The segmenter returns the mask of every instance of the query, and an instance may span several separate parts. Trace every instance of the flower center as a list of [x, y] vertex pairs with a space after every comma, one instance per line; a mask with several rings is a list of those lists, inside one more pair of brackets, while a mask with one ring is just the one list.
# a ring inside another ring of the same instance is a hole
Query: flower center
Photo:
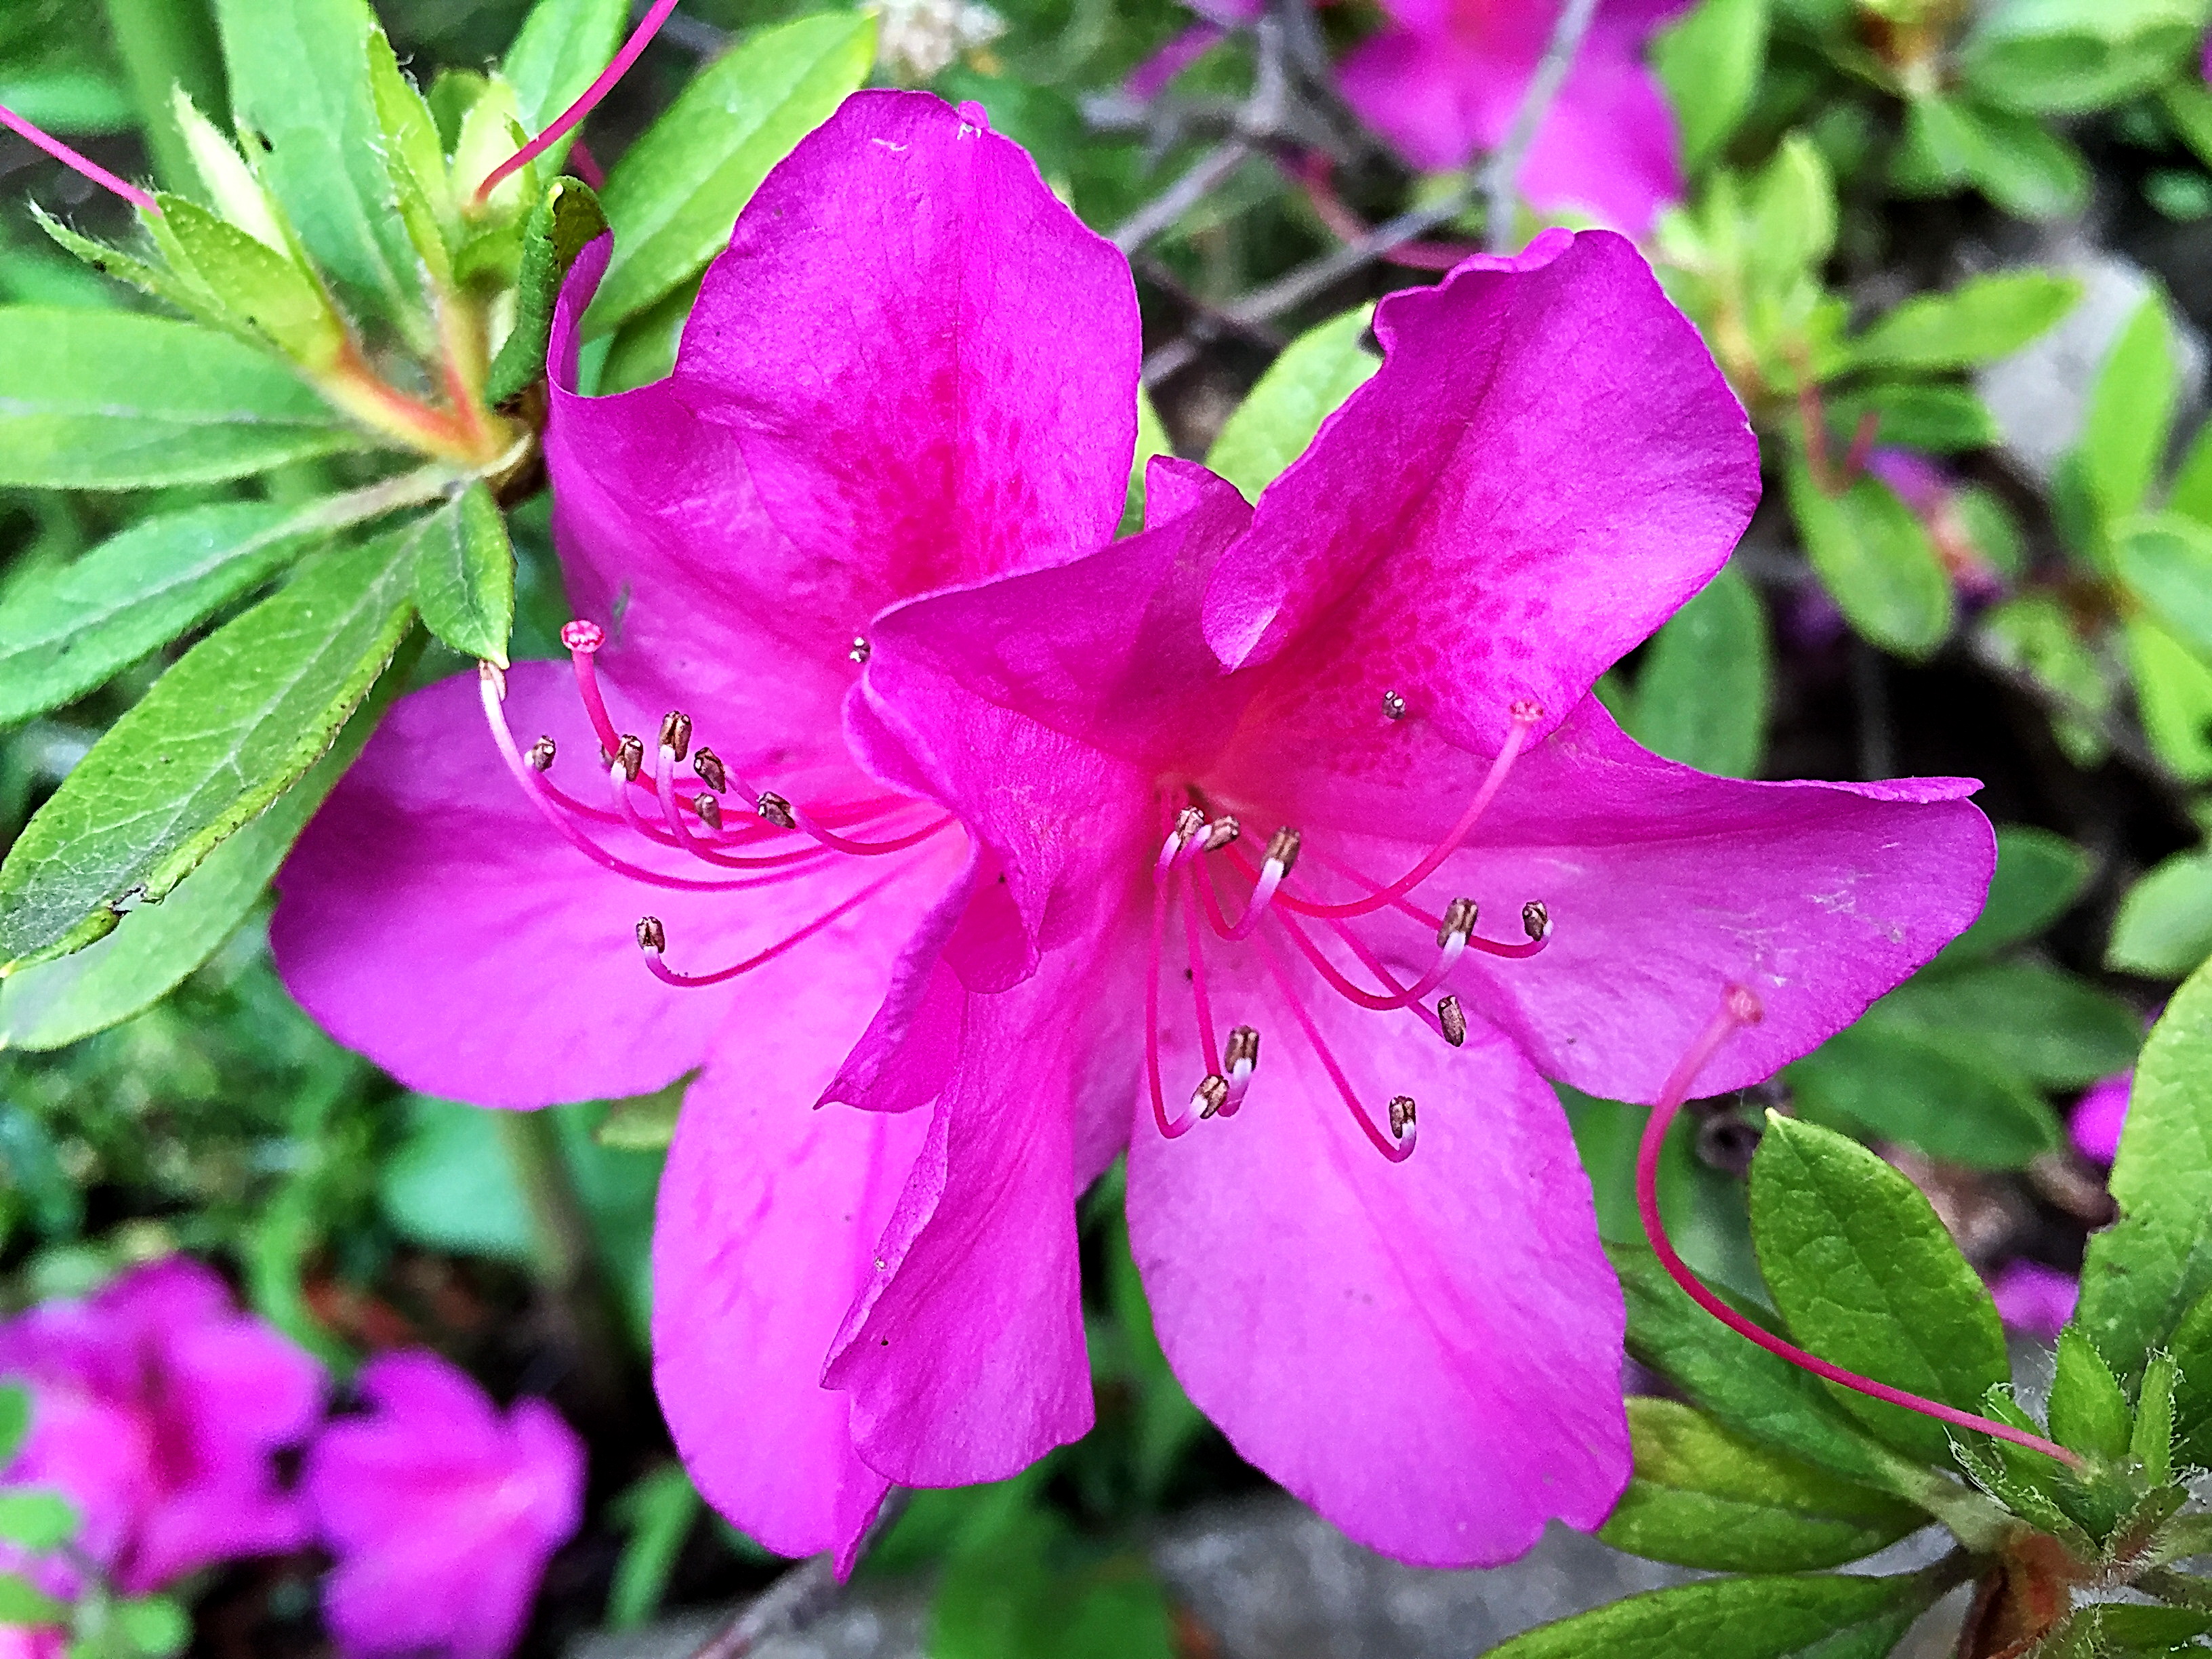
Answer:
[[[809, 807], [746, 780], [708, 746], [693, 747], [694, 722], [680, 710], [664, 714], [651, 756], [639, 736], [618, 732], [597, 678], [594, 659], [606, 636], [598, 624], [578, 619], [562, 628], [580, 701], [599, 740], [609, 804], [595, 806], [559, 787], [550, 777], [557, 753], [554, 738], [542, 735], [526, 750], [519, 747], [503, 714], [504, 678], [488, 663], [480, 668], [481, 700], [491, 732], [508, 769], [549, 824], [576, 849], [601, 867], [646, 885], [684, 892], [740, 892], [826, 875], [855, 859], [879, 859], [915, 849], [957, 822], [945, 812], [917, 823], [915, 814], [928, 804], [895, 793]], [[670, 984], [692, 988], [724, 982], [781, 956], [872, 896], [900, 872], [894, 866], [750, 958], [700, 975], [680, 973], [665, 965], [666, 929], [656, 916], [641, 917], [635, 935], [652, 971]], [[660, 859], [672, 853], [718, 871], [747, 872], [709, 877], [673, 874], [627, 856], [641, 851]], [[722, 799], [733, 787], [754, 804], [750, 814], [726, 813]], [[701, 789], [678, 788], [677, 768], [688, 757]]]
[[[1502, 958], [1527, 958], [1544, 950], [1553, 929], [1547, 908], [1539, 900], [1522, 905], [1522, 941], [1500, 941], [1477, 933], [1478, 903], [1469, 897], [1451, 898], [1439, 916], [1411, 896], [1463, 846], [1505, 781], [1543, 710], [1526, 700], [1514, 704], [1509, 738], [1461, 817], [1405, 873], [1389, 882], [1375, 880], [1323, 848], [1308, 848], [1301, 831], [1286, 826], [1274, 832], [1256, 865], [1243, 844], [1237, 817], [1212, 811], [1208, 794], [1189, 783], [1163, 792], [1164, 840], [1156, 860], [1146, 985], [1146, 1073], [1156, 1127], [1165, 1138], [1177, 1138], [1209, 1117], [1234, 1115], [1242, 1105], [1258, 1062], [1259, 1033], [1249, 1024], [1233, 1028], [1225, 1048], [1217, 1043], [1200, 921], [1224, 943], [1252, 942], [1266, 971], [1358, 1127], [1378, 1152], [1395, 1164], [1412, 1156], [1418, 1139], [1417, 1103], [1407, 1094], [1389, 1101], [1386, 1132], [1362, 1103], [1297, 989], [1281, 945], [1289, 944], [1334, 992], [1360, 1008], [1380, 1012], [1411, 1010], [1454, 1048], [1465, 1042], [1468, 1023], [1456, 996], [1445, 994], [1432, 1010], [1426, 1003], [1470, 949]], [[1206, 1072], [1179, 1115], [1168, 1113], [1160, 1054], [1159, 988], [1170, 911], [1181, 898], [1188, 980]], [[1427, 970], [1403, 985], [1384, 963], [1372, 935], [1409, 921], [1433, 932], [1437, 953]], [[1323, 900], [1292, 882], [1303, 861], [1358, 890], [1350, 900]], [[1218, 890], [1215, 854], [1250, 884], [1237, 919], [1230, 921]], [[1340, 968], [1315, 935], [1330, 935], [1382, 988], [1368, 990]], [[1397, 721], [1407, 713], [1403, 696], [1391, 691], [1383, 699], [1384, 717]]]

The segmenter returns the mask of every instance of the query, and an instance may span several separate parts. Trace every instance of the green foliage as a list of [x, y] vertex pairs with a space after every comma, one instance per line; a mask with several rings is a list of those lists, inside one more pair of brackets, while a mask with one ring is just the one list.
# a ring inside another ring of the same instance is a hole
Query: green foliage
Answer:
[[0, 1572], [0, 1625], [18, 1626], [52, 1625], [65, 1621], [68, 1611], [66, 1605], [42, 1591], [18, 1574]]
[[2062, 1333], [2057, 1345], [2055, 1375], [2048, 1405], [2048, 1421], [2052, 1437], [2072, 1450], [2108, 1459], [2123, 1458], [2128, 1452], [2133, 1425], [2127, 1395], [2094, 1345], [2078, 1327], [2070, 1327]]
[[2191, 0], [2012, 0], [1985, 13], [1964, 46], [1960, 61], [1966, 82], [1977, 96], [2002, 107], [2029, 113], [2069, 113], [2107, 107], [2153, 88], [2192, 52], [2205, 27], [2202, 7]]
[[2212, 955], [2212, 853], [2198, 851], [2178, 854], [2160, 863], [2129, 890], [2116, 919], [2106, 954], [2109, 966], [2151, 977], [2178, 977], [2190, 973]]
[[1621, 716], [1624, 726], [1636, 740], [1667, 757], [1714, 775], [1743, 777], [1755, 775], [1764, 750], [1770, 699], [1771, 654], [1765, 613], [1754, 589], [1733, 567], [1725, 567], [1660, 630], [1650, 643]]
[[1355, 308], [1309, 331], [1285, 349], [1228, 420], [1206, 456], [1206, 465], [1252, 501], [1304, 451], [1327, 417], [1380, 368], [1379, 359], [1364, 345], [1374, 308], [1369, 306]]
[[[518, 115], [526, 130], [533, 136], [543, 131], [607, 67], [621, 42], [626, 19], [624, 0], [538, 0], [516, 34], [501, 64], [502, 76], [515, 89]], [[562, 150], [548, 151], [548, 166], [558, 167]]]
[[2142, 507], [2148, 498], [2165, 455], [2179, 391], [2179, 368], [2172, 325], [2162, 298], [2154, 295], [2140, 307], [2108, 353], [2094, 387], [2079, 453], [2087, 495], [2108, 526]]
[[1103, 1554], [1070, 1537], [1066, 1523], [1048, 1510], [1009, 1502], [1003, 1513], [975, 1528], [952, 1557], [932, 1605], [927, 1645], [931, 1659], [1170, 1659], [1176, 1649], [1165, 1595], [1140, 1558], [1128, 1552]]
[[479, 481], [462, 493], [455, 507], [432, 514], [422, 521], [413, 550], [414, 599], [426, 628], [455, 650], [506, 668], [507, 641], [514, 611], [514, 561], [504, 520], [488, 488]]
[[660, 1607], [683, 1546], [704, 1510], [702, 1498], [682, 1467], [671, 1465], [640, 1479], [615, 1501], [615, 1515], [629, 1534], [608, 1595], [606, 1625], [612, 1631], [635, 1630], [646, 1625]]
[[1975, 277], [1947, 294], [1919, 295], [1898, 306], [1849, 343], [1849, 361], [1855, 369], [1936, 371], [1972, 367], [2007, 356], [2034, 339], [2066, 314], [2078, 301], [2081, 285], [2073, 280], [2036, 270]]
[[485, 395], [493, 404], [503, 403], [544, 376], [559, 290], [571, 266], [584, 247], [606, 230], [606, 218], [595, 195], [578, 180], [556, 178], [539, 200], [526, 226], [515, 293], [517, 310], [514, 324], [489, 372]]
[[1653, 59], [1675, 112], [1685, 167], [1694, 172], [1721, 152], [1749, 111], [1765, 63], [1771, 21], [1769, 0], [1704, 0], [1657, 39]]
[[1613, 1659], [1676, 1659], [1694, 1652], [1725, 1652], [1733, 1659], [1873, 1659], [1888, 1652], [1934, 1596], [1925, 1577], [1792, 1577], [1725, 1578], [1632, 1596], [1574, 1619], [1541, 1627], [1492, 1649], [1489, 1659], [1582, 1659], [1598, 1652]]
[[1863, 474], [1834, 493], [1822, 487], [1806, 462], [1794, 459], [1786, 473], [1789, 501], [1814, 569], [1854, 629], [1875, 641], [1907, 658], [1931, 653], [1951, 632], [1954, 604], [1951, 583], [1921, 522], [1886, 483]]
[[2018, 1168], [2063, 1144], [2063, 1131], [2051, 1109], [2030, 1083], [1995, 1060], [1973, 1031], [1925, 1028], [1876, 1009], [1784, 1073], [1800, 1115], [1827, 1126], [1899, 1141], [1939, 1158], [1983, 1168]]

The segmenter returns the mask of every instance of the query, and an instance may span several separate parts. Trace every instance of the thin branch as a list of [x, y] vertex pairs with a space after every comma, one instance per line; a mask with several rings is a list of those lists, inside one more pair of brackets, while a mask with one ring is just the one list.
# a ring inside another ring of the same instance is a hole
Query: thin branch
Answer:
[[1263, 18], [1255, 25], [1258, 59], [1254, 91], [1237, 117], [1237, 132], [1203, 155], [1175, 184], [1114, 230], [1110, 239], [1123, 253], [1131, 253], [1172, 226], [1231, 176], [1255, 152], [1258, 141], [1276, 132], [1281, 125], [1287, 89], [1282, 27], [1279, 19]]
[[1486, 238], [1492, 252], [1506, 253], [1513, 252], [1515, 190], [1519, 173], [1546, 115], [1572, 66], [1597, 9], [1597, 0], [1565, 0], [1547, 46], [1503, 142], [1486, 161], [1479, 176], [1486, 204]]
[[[761, 1642], [802, 1629], [829, 1612], [843, 1589], [836, 1576], [835, 1553], [823, 1553], [794, 1565], [735, 1613], [691, 1654], [691, 1659], [745, 1659]], [[860, 1543], [854, 1559], [863, 1557], [892, 1528], [911, 1498], [907, 1489], [892, 1486]]]

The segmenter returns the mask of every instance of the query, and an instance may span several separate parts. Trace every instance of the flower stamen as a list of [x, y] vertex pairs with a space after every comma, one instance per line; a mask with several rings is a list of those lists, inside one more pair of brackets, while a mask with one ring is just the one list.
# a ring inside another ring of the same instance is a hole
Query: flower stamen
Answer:
[[1285, 962], [1270, 938], [1261, 933], [1255, 941], [1264, 962], [1299, 1026], [1359, 1128], [1379, 1153], [1392, 1164], [1401, 1163], [1413, 1155], [1418, 1141], [1418, 1125], [1412, 1099], [1405, 1096], [1395, 1097], [1389, 1106], [1389, 1133], [1377, 1127], [1361, 1104], [1312, 1017], [1296, 992]]
[[562, 627], [559, 637], [568, 650], [580, 698], [604, 751], [611, 757], [619, 750], [621, 739], [608, 713], [597, 678], [593, 659], [606, 640], [604, 629], [585, 619], [573, 619]]
[[647, 916], [638, 923], [637, 938], [651, 970], [665, 983], [690, 989], [722, 983], [762, 967], [830, 926], [880, 890], [900, 873], [894, 870], [884, 875], [768, 948], [732, 966], [702, 975], [683, 974], [667, 967], [663, 957], [666, 945], [665, 927], [657, 918]]
[[1224, 1050], [1228, 1097], [1221, 1109], [1222, 1115], [1233, 1116], [1240, 1108], [1256, 1070], [1260, 1040], [1258, 1030], [1250, 1025], [1238, 1025], [1231, 1030]]
[[161, 210], [153, 195], [111, 173], [4, 106], [0, 106], [0, 127], [6, 128], [72, 170], [147, 214], [161, 217]]

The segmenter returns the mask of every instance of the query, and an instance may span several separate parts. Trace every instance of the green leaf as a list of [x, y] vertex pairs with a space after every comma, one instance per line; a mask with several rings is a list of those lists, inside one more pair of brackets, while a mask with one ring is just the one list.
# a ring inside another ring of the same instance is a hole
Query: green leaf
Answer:
[[1979, 398], [1965, 386], [1926, 382], [1882, 382], [1833, 396], [1827, 400], [1830, 413], [1840, 428], [1855, 432], [1866, 415], [1875, 416], [1875, 442], [1934, 453], [1953, 453], [1994, 445], [2002, 437], [1993, 416]]
[[1815, 1575], [1724, 1578], [1634, 1595], [1581, 1615], [1528, 1632], [1491, 1650], [1486, 1659], [1687, 1659], [1700, 1654], [1725, 1654], [1728, 1659], [1872, 1659], [1888, 1651], [1933, 1598], [1928, 1579]]
[[100, 276], [112, 277], [185, 313], [208, 325], [228, 333], [258, 349], [262, 343], [240, 323], [222, 314], [209, 295], [173, 271], [76, 233], [31, 202], [28, 210], [42, 231], [53, 241]]
[[32, 1407], [28, 1390], [20, 1382], [0, 1383], [0, 1468], [12, 1462], [21, 1446], [29, 1427]]
[[2088, 199], [2089, 172], [2086, 162], [2075, 146], [2031, 117], [1964, 102], [1955, 104], [1959, 134], [1964, 143], [1964, 172], [1993, 204], [2020, 218], [2039, 221], [2067, 217], [2081, 212]]
[[384, 1164], [377, 1185], [379, 1204], [388, 1221], [404, 1239], [434, 1249], [527, 1264], [534, 1245], [530, 1215], [491, 1110], [417, 1096], [407, 1101], [407, 1130], [398, 1146]]
[[1653, 1559], [1717, 1571], [1785, 1572], [1817, 1570], [1858, 1559], [1926, 1523], [1925, 1514], [1893, 1498], [1843, 1481], [1810, 1465], [1740, 1439], [1690, 1407], [1670, 1401], [1638, 1397], [1626, 1401], [1635, 1458], [1635, 1478], [1597, 1536], [1613, 1547]]
[[2029, 677], [2051, 693], [2060, 704], [2050, 714], [2053, 735], [2069, 760], [2085, 769], [2100, 763], [2110, 747], [2100, 721], [2111, 712], [2115, 694], [2100, 654], [2085, 641], [2070, 610], [2054, 594], [2035, 592], [1995, 606], [1982, 618], [1980, 643], [1997, 662]]
[[1675, 114], [1685, 171], [1694, 175], [1722, 151], [1750, 107], [1765, 59], [1770, 21], [1768, 0], [1705, 0], [1656, 39], [1652, 58]]
[[2106, 965], [2118, 970], [2158, 978], [2178, 978], [2190, 974], [2212, 955], [2212, 854], [2200, 850], [2170, 856], [2137, 881], [2124, 897], [2106, 951]]
[[410, 243], [438, 289], [452, 284], [453, 244], [463, 234], [460, 216], [453, 193], [447, 160], [435, 120], [417, 88], [401, 70], [390, 43], [381, 28], [371, 28], [366, 43], [373, 103], [381, 131], [389, 180]]
[[2172, 1413], [2177, 1453], [2184, 1462], [2200, 1468], [2212, 1468], [2212, 1291], [2199, 1297], [2176, 1327], [2169, 1344], [2175, 1367]]
[[2079, 282], [2039, 270], [1994, 274], [1970, 280], [1948, 294], [1919, 295], [1893, 308], [1848, 344], [1850, 365], [1855, 369], [1936, 371], [1972, 367], [2008, 356], [2042, 334], [2067, 313], [2080, 299]]
[[617, 234], [610, 264], [586, 320], [587, 333], [608, 332], [690, 276], [726, 244], [738, 214], [771, 168], [862, 82], [874, 60], [877, 24], [873, 15], [836, 11], [800, 19], [757, 33], [701, 73], [647, 131], [629, 148], [610, 174], [603, 201]]
[[0, 485], [106, 489], [218, 482], [367, 443], [280, 362], [214, 331], [186, 323], [118, 311], [0, 307]]
[[[1979, 1407], [1985, 1390], [2010, 1378], [2002, 1328], [1987, 1289], [1951, 1241], [1925, 1197], [1907, 1179], [1862, 1146], [1816, 1126], [1770, 1114], [1751, 1174], [1752, 1225], [1762, 1271], [1795, 1340], [1844, 1369], [1971, 1411]], [[1888, 1443], [1929, 1463], [1945, 1462], [1951, 1450], [1948, 1431], [1934, 1420], [1838, 1388], [1834, 1394], [1841, 1407]]]
[[1772, 159], [1749, 185], [1743, 258], [1747, 281], [1754, 290], [1784, 295], [1826, 261], [1833, 246], [1838, 223], [1834, 183], [1822, 153], [1805, 135], [1793, 133], [1783, 140]]
[[234, 109], [240, 125], [256, 132], [266, 148], [259, 170], [295, 223], [304, 246], [322, 269], [392, 313], [408, 314], [419, 292], [416, 256], [399, 214], [385, 156], [384, 135], [371, 90], [366, 47], [374, 21], [365, 0], [216, 0]]
[[[627, 10], [624, 0], [538, 0], [513, 41], [501, 68], [503, 76], [515, 89], [518, 117], [532, 137], [543, 132], [607, 68], [622, 40]], [[546, 152], [551, 168], [559, 166], [565, 146]]]
[[2145, 1485], [2161, 1486], [2172, 1478], [2175, 1423], [2175, 1404], [2179, 1368], [2170, 1352], [2154, 1350], [2148, 1358], [2140, 1388], [2126, 1451], [2141, 1470]]
[[671, 1146], [686, 1090], [697, 1073], [694, 1071], [655, 1093], [617, 1101], [593, 1133], [592, 1139], [598, 1146], [629, 1151], [664, 1152]]
[[932, 1659], [1171, 1659], [1176, 1650], [1165, 1595], [1140, 1556], [1130, 1553], [1100, 1556], [1068, 1535], [1068, 1527], [1051, 1511], [1024, 1505], [997, 1516], [998, 1524], [964, 1539], [943, 1575], [930, 1613], [927, 1650]]
[[1380, 360], [1362, 344], [1372, 316], [1372, 307], [1364, 305], [1301, 334], [1277, 359], [1227, 421], [1206, 456], [1206, 465], [1252, 501], [1304, 450], [1328, 416], [1380, 368]]
[[1148, 392], [1140, 385], [1137, 392], [1136, 441], [1133, 454], [1122, 516], [1117, 529], [1117, 536], [1131, 535], [1142, 529], [1146, 476], [1151, 459], [1172, 453], [1172, 445]]
[[68, 1606], [43, 1592], [17, 1573], [0, 1572], [0, 1626], [44, 1626], [66, 1623], [70, 1614]]
[[426, 520], [414, 552], [415, 600], [425, 625], [441, 640], [457, 650], [505, 668], [514, 607], [514, 557], [501, 514], [487, 485], [478, 480], [460, 496], [457, 510], [442, 511]]
[[2212, 972], [2199, 970], [2177, 992], [2150, 1035], [2138, 1060], [2127, 1118], [2108, 1186], [2121, 1211], [2118, 1223], [2090, 1236], [2075, 1319], [2116, 1371], [2129, 1376], [2138, 1371], [2149, 1348], [2164, 1344], [2186, 1310], [2212, 1285]]
[[1731, 566], [1725, 567], [1661, 629], [1646, 649], [1625, 726], [1636, 741], [1668, 758], [1710, 774], [1741, 778], [1755, 775], [1764, 750], [1770, 693], [1770, 651], [1765, 611], [1751, 584]]
[[1862, 475], [1834, 496], [1821, 490], [1803, 459], [1792, 455], [1785, 474], [1789, 501], [1816, 574], [1856, 631], [1883, 647], [1908, 657], [1925, 657], [1941, 645], [1950, 631], [1953, 615], [1952, 584], [1922, 523], [1888, 487], [1870, 475]]
[[500, 404], [544, 377], [554, 315], [562, 283], [581, 250], [606, 230], [606, 220], [596, 195], [578, 180], [562, 177], [550, 185], [526, 222], [515, 293], [515, 323], [490, 366], [485, 395], [490, 403]]
[[2137, 714], [2145, 734], [2160, 759], [2183, 779], [2195, 783], [2212, 780], [2212, 663], [2149, 615], [2138, 612], [2123, 619], [2122, 634], [2128, 673], [2135, 687]]
[[1922, 974], [1881, 1000], [1875, 1010], [1884, 1030], [1900, 1025], [1972, 1038], [2003, 1065], [2039, 1084], [2056, 1087], [2086, 1085], [2132, 1065], [2142, 1038], [2138, 1017], [2131, 1007], [2070, 975], [2036, 963], [2019, 963], [1969, 966]]
[[2125, 520], [2112, 528], [2112, 545], [2116, 572], [2129, 589], [2163, 621], [2168, 629], [2202, 657], [2212, 660], [2212, 528], [2177, 514], [2165, 512]]
[[2094, 865], [2087, 852], [2055, 833], [2027, 826], [2008, 826], [1996, 831], [1997, 861], [1984, 906], [1976, 921], [1936, 958], [1938, 967], [1984, 958], [2011, 945], [2036, 936], [2071, 907], [2088, 879]]
[[1884, 1017], [1878, 1008], [1784, 1073], [1801, 1115], [1812, 1121], [1901, 1142], [1939, 1159], [1980, 1168], [2018, 1169], [2063, 1144], [2063, 1129], [2043, 1096], [1970, 1034], [1929, 1030]]
[[78, 1512], [70, 1500], [60, 1493], [40, 1490], [11, 1490], [0, 1492], [0, 1539], [34, 1553], [55, 1550], [76, 1536], [80, 1522]]
[[219, 843], [257, 816], [321, 757], [393, 653], [413, 619], [410, 586], [416, 548], [438, 514], [363, 544], [310, 560], [283, 589], [198, 644], [97, 742], [22, 831], [0, 869], [0, 960], [16, 960], [88, 943], [113, 927], [115, 907], [131, 897], [157, 903]]
[[2094, 386], [2079, 448], [2083, 483], [2092, 502], [2107, 525], [2136, 512], [2146, 501], [2165, 455], [2179, 393], [2179, 364], [2172, 326], [2162, 296], [2154, 294], [2143, 301], [2106, 355]]
[[2202, 5], [2189, 0], [2012, 0], [1985, 11], [1961, 49], [1961, 66], [1966, 83], [1979, 99], [2027, 113], [2080, 113], [2108, 107], [2157, 85], [2193, 50], [2206, 25]]
[[2179, 514], [2199, 525], [2212, 528], [2212, 420], [2200, 427], [2174, 476], [2166, 503], [2168, 513]]
[[664, 1601], [679, 1553], [704, 1508], [699, 1494], [683, 1467], [673, 1463], [641, 1478], [614, 1501], [611, 1510], [628, 1536], [616, 1565], [607, 1599], [605, 1626], [617, 1632], [640, 1629], [652, 1620]]
[[117, 1630], [143, 1659], [170, 1659], [187, 1648], [192, 1634], [191, 1617], [182, 1605], [164, 1595], [116, 1601], [110, 1611]]
[[2125, 1392], [2087, 1336], [2078, 1327], [2069, 1326], [2058, 1336], [2055, 1373], [2048, 1407], [2050, 1436], [2073, 1451], [2116, 1461], [2127, 1454], [2133, 1425], [2132, 1414]]

